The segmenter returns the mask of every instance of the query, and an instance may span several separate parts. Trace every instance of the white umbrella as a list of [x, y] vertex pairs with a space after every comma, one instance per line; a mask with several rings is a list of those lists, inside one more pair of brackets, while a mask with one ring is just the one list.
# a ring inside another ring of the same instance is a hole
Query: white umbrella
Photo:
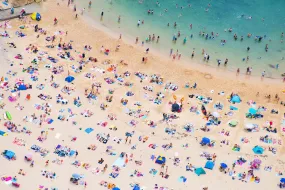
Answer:
[[213, 112], [212, 115], [217, 118], [221, 116], [220, 115], [218, 112]]

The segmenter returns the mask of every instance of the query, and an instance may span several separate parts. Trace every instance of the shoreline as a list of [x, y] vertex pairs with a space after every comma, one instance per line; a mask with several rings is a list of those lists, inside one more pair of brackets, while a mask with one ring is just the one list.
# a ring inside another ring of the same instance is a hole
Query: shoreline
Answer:
[[[140, 44], [140, 40], [138, 44], [134, 43], [136, 37], [132, 36], [128, 34], [122, 34], [122, 40], [127, 44], [139, 50], [144, 52], [146, 48], [151, 47], [151, 54], [152, 54], [167, 62], [172, 62], [178, 66], [182, 66], [194, 71], [201, 72], [205, 72], [205, 74], [210, 74], [220, 79], [224, 79], [225, 75], [229, 79], [233, 80], [237, 80], [241, 82], [248, 82], [252, 83], [261, 82], [265, 84], [283, 84], [283, 77], [277, 78], [269, 77], [265, 77], [263, 81], [261, 81], [261, 77], [256, 75], [246, 75], [246, 73], [242, 71], [239, 74], [239, 76], [236, 75], [236, 71], [230, 70], [222, 65], [219, 67], [211, 65], [206, 62], [202, 60], [199, 61], [191, 59], [188, 55], [180, 60], [172, 61], [172, 58], [168, 55], [158, 50], [147, 43], [145, 43], [143, 47]], [[91, 26], [111, 36], [116, 41], [119, 37], [120, 33], [109, 28], [101, 22], [97, 20], [95, 20], [89, 15], [85, 13], [83, 16], [79, 14], [79, 20], [82, 16], [84, 22], [92, 24]], [[70, 8], [70, 11], [73, 12], [72, 8]], [[80, 6], [80, 10], [84, 7]], [[206, 71], [208, 69], [211, 71]], [[73, 6], [73, 4], [70, 5]]]

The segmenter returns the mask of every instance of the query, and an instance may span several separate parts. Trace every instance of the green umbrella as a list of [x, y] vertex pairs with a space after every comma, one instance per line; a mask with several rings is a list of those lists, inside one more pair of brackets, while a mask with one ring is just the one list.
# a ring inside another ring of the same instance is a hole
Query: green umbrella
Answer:
[[233, 121], [230, 121], [229, 125], [233, 127], [235, 127], [238, 123], [239, 122], [235, 120], [231, 120]]

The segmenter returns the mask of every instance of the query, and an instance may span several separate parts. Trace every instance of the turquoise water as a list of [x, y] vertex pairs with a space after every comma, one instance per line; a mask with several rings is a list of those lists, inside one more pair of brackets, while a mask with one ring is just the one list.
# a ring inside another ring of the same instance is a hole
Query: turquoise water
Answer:
[[[159, 1], [159, 6], [156, 0], [92, 0], [92, 8], [86, 13], [99, 22], [101, 10], [104, 9], [104, 18], [100, 22], [109, 28], [117, 32], [135, 37], [138, 36], [140, 40], [145, 40], [150, 35], [154, 34], [161, 37], [159, 43], [151, 42], [146, 44], [167, 55], [172, 47], [175, 53], [177, 48], [182, 55], [182, 59], [190, 59], [192, 51], [195, 50], [195, 55], [194, 59], [199, 63], [217, 67], [217, 59], [220, 59], [222, 63], [220, 67], [224, 68], [223, 63], [226, 58], [230, 59], [226, 68], [231, 71], [236, 71], [237, 67], [241, 69], [241, 73], [245, 73], [247, 67], [253, 67], [253, 74], [260, 76], [262, 71], [266, 70], [266, 77], [281, 78], [281, 73], [285, 73], [285, 37], [281, 38], [281, 33], [285, 31], [285, 0], [241, 0], [237, 1], [231, 0], [167, 0]], [[203, 62], [202, 49], [205, 49], [206, 53], [210, 55], [210, 62]], [[203, 36], [198, 35], [201, 31], [210, 36], [212, 31], [214, 34], [214, 39], [207, 39]], [[89, 0], [80, 0], [80, 6], [87, 8]], [[179, 30], [181, 35], [175, 44], [172, 40], [174, 33], [176, 37]], [[259, 42], [254, 40], [255, 36], [261, 36], [264, 38]], [[144, 20], [144, 24], [137, 27], [138, 20]], [[154, 10], [153, 14], [146, 13], [149, 9]], [[242, 61], [249, 55], [249, 62]], [[117, 22], [119, 14], [121, 17], [121, 23]], [[232, 32], [224, 31], [230, 28], [233, 28]], [[186, 44], [182, 44], [185, 37], [187, 38]], [[248, 33], [252, 34], [251, 38], [246, 37]], [[238, 39], [234, 40], [234, 34], [237, 34]], [[268, 52], [265, 51], [266, 44], [268, 44]], [[227, 40], [223, 46], [221, 40]], [[174, 22], [177, 22], [177, 28], [174, 27]], [[280, 69], [273, 68], [278, 64]], [[249, 53], [246, 47], [250, 47]], [[241, 36], [243, 36], [243, 40], [241, 42]], [[284, 43], [280, 43], [283, 38]], [[192, 23], [192, 29], [189, 28]]]

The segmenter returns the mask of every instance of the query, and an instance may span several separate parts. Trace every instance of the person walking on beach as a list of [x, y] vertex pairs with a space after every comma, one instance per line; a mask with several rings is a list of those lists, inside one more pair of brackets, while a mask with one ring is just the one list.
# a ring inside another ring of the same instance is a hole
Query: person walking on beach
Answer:
[[89, 5], [88, 8], [90, 9], [92, 5], [92, 3], [93, 2], [89, 1]]
[[191, 58], [195, 58], [194, 57], [195, 52], [193, 50], [191, 57]]
[[137, 44], [139, 39], [137, 36], [136, 39], [135, 44]]
[[238, 67], [236, 75], [238, 76], [240, 72], [240, 69]]
[[104, 11], [102, 9], [101, 14], [101, 18], [100, 19], [102, 20], [104, 15]]

